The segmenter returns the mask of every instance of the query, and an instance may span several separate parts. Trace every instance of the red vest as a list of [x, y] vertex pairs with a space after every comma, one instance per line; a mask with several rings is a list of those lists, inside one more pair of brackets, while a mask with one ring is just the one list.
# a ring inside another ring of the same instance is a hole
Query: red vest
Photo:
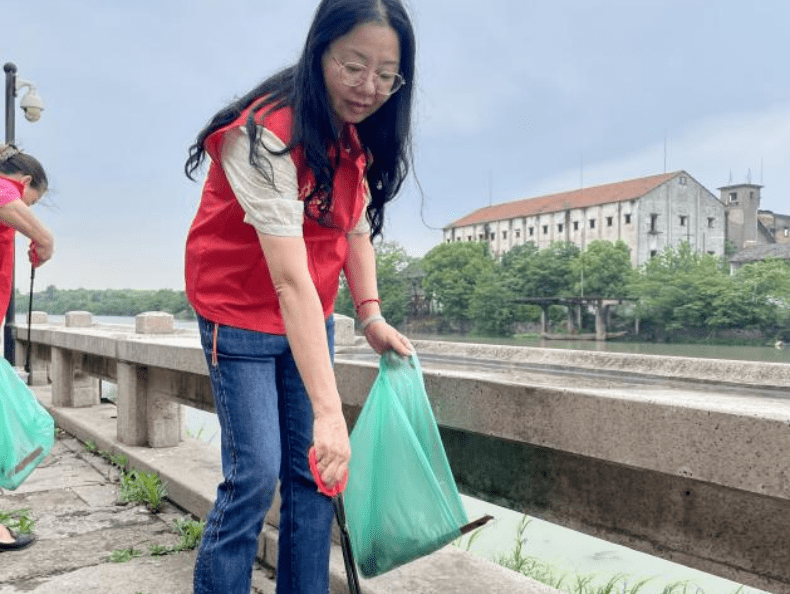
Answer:
[[[0, 222], [0, 323], [2, 323], [7, 311], [10, 300], [14, 272], [15, 250], [15, 238], [16, 232], [12, 227]], [[24, 186], [22, 183], [10, 178], [4, 178], [18, 188], [20, 200], [24, 191]]]
[[[244, 213], [229, 184], [220, 163], [222, 141], [227, 131], [244, 123], [248, 114], [247, 109], [237, 120], [211, 134], [203, 144], [211, 160], [198, 211], [187, 236], [185, 270], [187, 297], [198, 314], [211, 321], [230, 326], [273, 334], [285, 335], [285, 329], [277, 297], [255, 229], [243, 221]], [[339, 142], [341, 159], [335, 172], [330, 227], [322, 226], [305, 215], [303, 225], [309, 270], [322, 304], [325, 318], [331, 316], [338, 289], [340, 273], [346, 261], [348, 246], [346, 235], [355, 225], [362, 213], [366, 191], [365, 178], [367, 159], [354, 125], [345, 125]], [[292, 110], [284, 108], [262, 118], [258, 115], [258, 122], [276, 135], [286, 146], [290, 142], [292, 130]], [[290, 154], [296, 168], [300, 199], [304, 200], [315, 185], [312, 170], [306, 165], [301, 148], [297, 147]], [[338, 149], [332, 147], [330, 157]]]

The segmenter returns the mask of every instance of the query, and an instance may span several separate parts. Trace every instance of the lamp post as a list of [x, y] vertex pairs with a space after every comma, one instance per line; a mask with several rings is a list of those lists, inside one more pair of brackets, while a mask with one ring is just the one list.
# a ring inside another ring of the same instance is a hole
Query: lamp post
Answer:
[[[14, 105], [17, 94], [20, 89], [27, 87], [27, 91], [20, 101], [20, 108], [24, 111], [26, 119], [31, 122], [38, 121], [44, 106], [42, 101], [32, 83], [20, 79], [16, 76], [17, 68], [15, 64], [9, 62], [4, 65], [6, 83], [5, 90], [5, 144], [15, 144], [15, 120]], [[12, 366], [15, 362], [15, 347], [12, 333], [15, 316], [15, 304], [14, 267], [12, 264], [11, 291], [9, 305], [5, 315], [4, 342], [4, 357]]]

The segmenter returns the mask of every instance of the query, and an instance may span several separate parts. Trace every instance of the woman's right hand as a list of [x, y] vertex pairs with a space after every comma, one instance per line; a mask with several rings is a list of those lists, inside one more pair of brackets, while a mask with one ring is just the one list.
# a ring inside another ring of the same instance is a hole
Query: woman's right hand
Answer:
[[28, 252], [29, 259], [34, 268], [38, 267], [52, 258], [54, 251], [54, 242], [50, 236], [49, 241], [40, 243], [35, 241], [31, 241]]
[[351, 454], [350, 444], [346, 422], [341, 412], [314, 416], [313, 445], [315, 451], [317, 464], [321, 480], [330, 488], [343, 479], [348, 471], [348, 465]]

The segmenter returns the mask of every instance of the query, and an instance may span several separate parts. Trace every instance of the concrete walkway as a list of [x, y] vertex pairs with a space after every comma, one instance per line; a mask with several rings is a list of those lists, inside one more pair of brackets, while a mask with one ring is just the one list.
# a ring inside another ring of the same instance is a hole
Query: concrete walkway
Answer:
[[[192, 572], [195, 555], [193, 551], [153, 557], [148, 554], [149, 545], [172, 546], [180, 542], [172, 521], [190, 515], [168, 502], [161, 513], [154, 515], [141, 506], [119, 505], [119, 471], [101, 457], [88, 452], [82, 443], [64, 433], [57, 441], [50, 455], [16, 492], [3, 491], [0, 497], [0, 510], [30, 509], [38, 541], [24, 551], [0, 553], [0, 593], [73, 594], [184, 594], [192, 591]], [[258, 567], [254, 572], [254, 594], [269, 594], [275, 591], [270, 570]], [[141, 551], [144, 555], [124, 563], [112, 563], [109, 558], [113, 551], [131, 548]]]
[[[20, 593], [53, 594], [191, 594], [195, 552], [183, 552], [160, 557], [149, 556], [149, 545], [173, 546], [181, 540], [172, 523], [175, 519], [205, 515], [220, 477], [219, 450], [190, 438], [173, 448], [146, 448], [125, 446], [115, 439], [116, 411], [111, 403], [87, 408], [53, 408], [50, 386], [35, 386], [32, 391], [52, 414], [62, 431], [50, 455], [16, 491], [0, 491], [0, 512], [29, 508], [38, 541], [25, 551], [0, 553], [0, 594]], [[449, 545], [442, 550], [370, 580], [362, 579], [362, 594], [561, 594], [556, 590], [458, 548]], [[92, 439], [100, 450], [128, 457], [130, 467], [159, 474], [177, 505], [169, 501], [161, 513], [153, 516], [142, 506], [119, 505], [119, 471], [99, 455], [88, 452], [84, 443]], [[271, 567], [276, 564], [276, 529], [266, 524], [258, 556], [268, 564], [255, 567], [251, 594], [273, 594], [275, 590]], [[349, 594], [340, 546], [332, 546], [330, 565], [330, 594]], [[110, 562], [112, 551], [131, 548], [141, 551], [143, 555], [125, 563]]]

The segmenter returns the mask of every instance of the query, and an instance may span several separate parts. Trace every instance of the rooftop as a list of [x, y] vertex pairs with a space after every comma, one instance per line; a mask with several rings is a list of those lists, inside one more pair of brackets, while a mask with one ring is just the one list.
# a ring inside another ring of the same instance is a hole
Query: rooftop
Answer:
[[541, 213], [554, 212], [574, 208], [580, 208], [615, 202], [623, 202], [638, 198], [685, 171], [668, 173], [575, 190], [493, 205], [479, 209], [451, 223], [445, 229], [482, 223], [535, 215]]
[[742, 249], [730, 258], [730, 262], [743, 263], [762, 261], [768, 258], [776, 258], [790, 261], [790, 244], [767, 244], [749, 247]]

